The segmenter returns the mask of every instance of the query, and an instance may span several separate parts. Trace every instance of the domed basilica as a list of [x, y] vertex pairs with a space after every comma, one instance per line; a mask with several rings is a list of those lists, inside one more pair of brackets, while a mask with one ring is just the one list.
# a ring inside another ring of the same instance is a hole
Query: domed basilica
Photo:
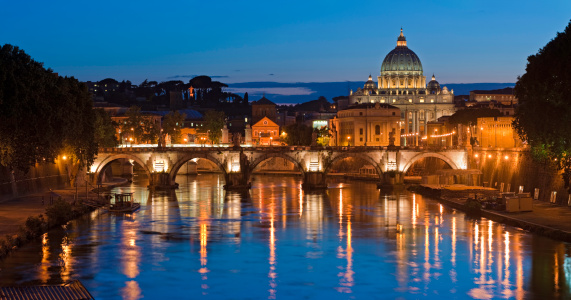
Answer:
[[363, 88], [351, 93], [349, 97], [349, 105], [353, 105], [373, 103], [386, 103], [399, 108], [401, 113], [401, 135], [405, 137], [412, 137], [412, 139], [403, 139], [402, 145], [411, 144], [418, 145], [419, 139], [426, 134], [427, 122], [435, 121], [442, 116], [452, 115], [455, 111], [453, 90], [449, 91], [445, 86], [441, 88], [434, 75], [427, 86], [421, 61], [414, 51], [407, 47], [407, 42], [402, 30], [397, 40], [397, 46], [387, 54], [382, 63], [380, 72], [376, 84], [370, 75]]

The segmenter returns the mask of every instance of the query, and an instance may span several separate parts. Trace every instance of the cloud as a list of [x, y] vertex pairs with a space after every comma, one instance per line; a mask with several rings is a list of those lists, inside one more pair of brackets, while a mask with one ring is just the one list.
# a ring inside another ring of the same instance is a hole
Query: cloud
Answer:
[[241, 94], [247, 92], [250, 96], [255, 95], [261, 95], [265, 94], [270, 95], [296, 96], [301, 95], [310, 95], [316, 92], [306, 87], [270, 87], [266, 88], [262, 87], [260, 88], [227, 88], [226, 90], [232, 93], [236, 93]]
[[[169, 79], [173, 79], [188, 78], [193, 78], [199, 76], [204, 76], [202, 75], [173, 75], [175, 76], [166, 77]], [[212, 78], [227, 78], [230, 76], [224, 75], [215, 75], [211, 76], [208, 77]], [[207, 74], [206, 76], [208, 76]]]

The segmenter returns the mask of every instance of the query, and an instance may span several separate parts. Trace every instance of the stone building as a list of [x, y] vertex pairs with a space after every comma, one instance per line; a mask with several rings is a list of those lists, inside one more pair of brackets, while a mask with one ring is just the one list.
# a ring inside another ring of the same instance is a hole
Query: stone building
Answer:
[[469, 99], [470, 101], [483, 102], [495, 101], [504, 105], [510, 105], [517, 104], [518, 101], [514, 94], [514, 89], [509, 87], [505, 87], [507, 88], [492, 90], [476, 90], [470, 91]]
[[[387, 54], [383, 61], [377, 83], [375, 83], [370, 75], [363, 88], [351, 93], [349, 97], [349, 105], [368, 103], [387, 103], [400, 109], [400, 119], [402, 123], [400, 134], [403, 138], [401, 142], [405, 146], [409, 144], [418, 145], [421, 137], [427, 134], [427, 122], [435, 121], [442, 116], [452, 115], [455, 111], [453, 90], [449, 90], [445, 87], [441, 87], [433, 74], [431, 81], [427, 85], [420, 59], [409, 47], [401, 29], [401, 33], [397, 40], [397, 46]], [[406, 136], [412, 136], [415, 138], [406, 140]]]
[[514, 118], [510, 116], [506, 116], [504, 117], [495, 117], [479, 118], [477, 119], [476, 136], [477, 140], [480, 141], [480, 146], [488, 148], [492, 147], [495, 148], [513, 148], [522, 146], [522, 142], [521, 140], [515, 131], [512, 125]]
[[336, 117], [330, 120], [330, 128], [332, 135], [330, 141], [330, 146], [388, 146], [390, 143], [390, 138], [393, 137], [395, 146], [400, 146], [399, 132], [401, 131], [400, 124], [400, 111], [397, 107], [387, 104], [377, 103], [371, 104], [366, 103], [352, 106], [344, 110], [338, 111]]
[[258, 145], [280, 145], [279, 137], [280, 138], [279, 126], [274, 122], [267, 117], [263, 117], [263, 118], [253, 125], [252, 124], [253, 138], [253, 142]]
[[277, 115], [276, 104], [263, 96], [260, 100], [252, 102], [252, 123], [250, 124], [255, 124], [265, 117], [269, 118], [273, 123], [277, 122], [276, 113]]

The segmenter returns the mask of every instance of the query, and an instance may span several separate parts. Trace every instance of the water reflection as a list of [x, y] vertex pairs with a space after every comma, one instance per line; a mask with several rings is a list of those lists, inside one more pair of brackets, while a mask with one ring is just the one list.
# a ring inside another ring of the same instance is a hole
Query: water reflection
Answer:
[[0, 263], [2, 284], [54, 284], [80, 278], [96, 298], [117, 299], [163, 298], [170, 296], [218, 298], [371, 298], [464, 298], [485, 299], [506, 298], [525, 299], [529, 298], [562, 299], [570, 297], [571, 249], [567, 244], [540, 237], [484, 219], [470, 219], [463, 214], [419, 195], [403, 193], [382, 196], [373, 184], [354, 182], [335, 183], [324, 193], [308, 193], [301, 191], [299, 178], [290, 177], [256, 177], [252, 191], [244, 193], [224, 192], [222, 177], [214, 174], [190, 177], [178, 176], [180, 190], [149, 192], [143, 184], [117, 189], [118, 193], [133, 191], [143, 207], [133, 215], [117, 215], [98, 212], [48, 233]]

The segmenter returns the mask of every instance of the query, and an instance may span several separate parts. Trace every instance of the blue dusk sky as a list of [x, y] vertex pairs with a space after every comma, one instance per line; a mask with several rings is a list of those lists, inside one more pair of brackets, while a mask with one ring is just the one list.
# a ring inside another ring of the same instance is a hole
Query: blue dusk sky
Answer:
[[377, 77], [383, 57], [396, 46], [396, 40], [402, 25], [410, 48], [420, 57], [426, 77], [436, 74], [439, 81], [445, 83], [512, 82], [525, 71], [526, 57], [536, 52], [566, 27], [571, 17], [571, 0], [539, 1], [316, 1], [122, 1], [22, 1], [0, 0], [0, 44], [9, 43], [20, 47], [35, 59], [62, 75], [73, 76], [83, 81], [95, 81], [110, 77], [139, 84], [145, 79], [161, 81], [179, 79], [186, 82], [195, 75], [209, 75], [222, 82], [231, 83], [258, 81], [303, 82], [365, 81], [369, 74]]

